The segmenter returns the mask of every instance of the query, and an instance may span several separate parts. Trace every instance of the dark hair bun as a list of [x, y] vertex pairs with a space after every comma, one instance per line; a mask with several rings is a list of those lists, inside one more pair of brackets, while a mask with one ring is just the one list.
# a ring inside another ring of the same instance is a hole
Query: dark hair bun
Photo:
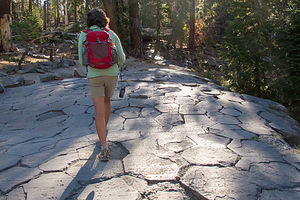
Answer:
[[96, 25], [100, 27], [100, 28], [105, 27], [107, 26], [108, 22], [108, 20], [104, 11], [100, 9], [94, 9], [90, 11], [89, 12], [87, 16], [87, 23], [88, 27], [90, 27], [94, 25]]

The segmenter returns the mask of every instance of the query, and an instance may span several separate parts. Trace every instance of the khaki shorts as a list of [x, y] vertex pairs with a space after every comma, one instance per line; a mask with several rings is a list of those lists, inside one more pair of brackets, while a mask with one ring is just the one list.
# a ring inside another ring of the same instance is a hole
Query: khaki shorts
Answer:
[[118, 77], [119, 76], [100, 76], [96, 77], [88, 78], [88, 85], [91, 95], [92, 98], [99, 97], [104, 97], [102, 96], [111, 97], [113, 94], [117, 83]]

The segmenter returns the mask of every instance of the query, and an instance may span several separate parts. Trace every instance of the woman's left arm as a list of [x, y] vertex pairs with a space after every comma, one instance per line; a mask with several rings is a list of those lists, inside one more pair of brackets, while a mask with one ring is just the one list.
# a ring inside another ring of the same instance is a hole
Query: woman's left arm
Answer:
[[79, 62], [82, 66], [82, 58], [83, 44], [86, 39], [86, 34], [83, 32], [81, 32], [80, 36], [79, 34], [78, 45], [78, 54]]

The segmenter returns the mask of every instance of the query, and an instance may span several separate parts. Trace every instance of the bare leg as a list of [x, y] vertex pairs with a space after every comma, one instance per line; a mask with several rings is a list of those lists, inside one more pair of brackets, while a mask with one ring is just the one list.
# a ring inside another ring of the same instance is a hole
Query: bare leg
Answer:
[[111, 111], [111, 106], [110, 97], [106, 97], [104, 98], [105, 110], [105, 118], [106, 128], [109, 120], [109, 119]]
[[97, 98], [93, 98], [93, 100], [95, 108], [95, 121], [97, 133], [102, 147], [107, 147], [106, 136], [106, 116], [105, 101], [105, 97], [95, 97]]

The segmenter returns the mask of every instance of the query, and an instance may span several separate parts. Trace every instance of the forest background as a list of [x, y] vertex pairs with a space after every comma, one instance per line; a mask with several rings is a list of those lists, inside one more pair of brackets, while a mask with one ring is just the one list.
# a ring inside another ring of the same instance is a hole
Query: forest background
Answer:
[[[85, 22], [88, 11], [94, 8], [103, 8], [110, 19], [110, 26], [119, 36], [128, 55], [150, 60], [157, 55], [161, 55], [168, 59], [188, 66], [200, 75], [216, 80], [222, 85], [230, 88], [235, 91], [269, 99], [279, 102], [288, 107], [293, 117], [300, 122], [300, 0], [0, 0], [0, 22], [1, 28], [0, 41], [0, 59], [18, 63], [19, 68], [33, 45], [50, 46], [59, 40], [63, 42], [75, 36], [74, 42], [68, 47], [76, 52], [77, 46], [76, 38], [78, 33], [86, 28]], [[13, 46], [18, 43], [25, 47], [25, 51], [18, 54]], [[53, 48], [46, 48], [49, 54], [49, 59], [53, 61]]]

